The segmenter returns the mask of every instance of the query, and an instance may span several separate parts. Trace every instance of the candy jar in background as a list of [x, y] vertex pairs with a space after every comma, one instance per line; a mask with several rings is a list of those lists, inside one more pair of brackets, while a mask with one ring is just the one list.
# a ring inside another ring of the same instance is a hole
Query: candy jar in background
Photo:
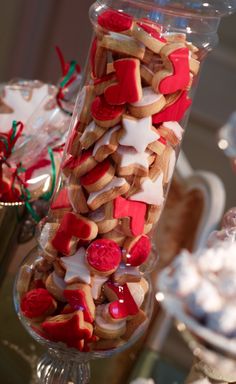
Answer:
[[201, 63], [217, 41], [217, 30], [221, 16], [231, 12], [236, 2], [210, 1], [206, 3], [195, 1], [138, 1], [109, 0], [96, 2], [91, 8], [90, 17], [94, 31], [85, 78], [76, 103], [58, 182], [58, 187], [52, 201], [48, 218], [40, 225], [39, 246], [24, 262], [17, 277], [15, 297], [16, 310], [23, 324], [33, 337], [48, 348], [48, 353], [39, 364], [37, 373], [42, 383], [87, 383], [89, 379], [88, 361], [92, 358], [109, 356], [130, 346], [145, 331], [151, 316], [151, 287], [148, 277], [158, 258], [155, 241], [158, 221], [164, 205], [178, 154]]

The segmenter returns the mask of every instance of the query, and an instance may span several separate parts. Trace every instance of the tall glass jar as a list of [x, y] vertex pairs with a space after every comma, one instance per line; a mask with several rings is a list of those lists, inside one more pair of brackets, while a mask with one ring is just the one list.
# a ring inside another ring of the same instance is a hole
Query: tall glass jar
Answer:
[[137, 0], [99, 0], [90, 8], [90, 17], [94, 31], [82, 88], [77, 99], [56, 192], [52, 201], [49, 216], [41, 225], [37, 260], [24, 265], [20, 272], [17, 283], [18, 291], [17, 308], [23, 321], [38, 340], [52, 342], [54, 351], [56, 343], [81, 351], [79, 356], [91, 352], [106, 351], [106, 355], [130, 345], [145, 329], [151, 316], [150, 287], [147, 276], [158, 258], [155, 241], [157, 226], [174, 170], [201, 64], [207, 53], [217, 43], [217, 29], [222, 15], [233, 11], [236, 1], [210, 1], [203, 3], [199, 1]]

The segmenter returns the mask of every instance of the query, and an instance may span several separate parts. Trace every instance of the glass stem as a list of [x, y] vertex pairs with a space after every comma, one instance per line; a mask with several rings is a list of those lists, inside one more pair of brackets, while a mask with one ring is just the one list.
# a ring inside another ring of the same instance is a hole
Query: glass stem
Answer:
[[43, 384], [88, 384], [90, 379], [90, 369], [88, 361], [71, 359], [71, 356], [66, 356], [66, 354], [60, 355], [55, 353], [49, 352], [44, 355], [39, 362], [37, 366], [37, 375], [38, 383]]

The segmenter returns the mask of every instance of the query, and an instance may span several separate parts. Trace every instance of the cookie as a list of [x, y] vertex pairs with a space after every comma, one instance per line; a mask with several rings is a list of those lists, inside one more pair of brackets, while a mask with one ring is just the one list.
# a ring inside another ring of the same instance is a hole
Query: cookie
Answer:
[[88, 218], [95, 222], [97, 225], [99, 234], [103, 234], [112, 231], [118, 224], [118, 220], [113, 218], [114, 219], [107, 219], [106, 213], [105, 210], [105, 206], [101, 206], [100, 208], [92, 212], [88, 215]]
[[128, 147], [123, 146], [119, 146], [116, 152], [111, 156], [117, 165], [117, 174], [120, 176], [125, 176], [134, 175], [138, 177], [147, 176], [149, 171], [149, 167], [152, 163], [154, 159], [150, 151], [146, 151], [142, 153], [138, 153], [135, 149]]
[[53, 216], [55, 214], [57, 210], [63, 210], [63, 212], [70, 211], [71, 211], [72, 207], [69, 198], [68, 191], [69, 190], [65, 187], [61, 189], [53, 200], [50, 207], [53, 212], [52, 211]]
[[91, 108], [92, 117], [97, 124], [102, 127], [107, 128], [113, 127], [118, 124], [121, 120], [122, 115], [124, 112], [124, 107], [122, 106], [116, 105], [109, 105], [106, 101], [104, 97], [105, 96], [97, 96], [93, 102]]
[[109, 129], [100, 140], [97, 141], [93, 149], [93, 157], [94, 157], [96, 161], [100, 162], [104, 160], [111, 154], [115, 152], [118, 146], [118, 139], [120, 135], [120, 125], [118, 125], [113, 128]]
[[104, 188], [99, 191], [90, 193], [88, 198], [87, 203], [89, 207], [93, 211], [97, 209], [102, 205], [116, 198], [117, 196], [125, 194], [129, 189], [129, 185], [124, 178], [113, 177], [113, 178], [110, 183], [105, 186]]
[[150, 87], [146, 87], [144, 88], [143, 89], [143, 96], [141, 100], [135, 103], [132, 103], [128, 105], [129, 110], [132, 116], [133, 116], [140, 119], [143, 118], [156, 114], [162, 110], [166, 104], [166, 101], [164, 95], [159, 93], [154, 92], [152, 88]]
[[74, 311], [78, 309], [83, 310], [84, 320], [90, 323], [93, 323], [95, 316], [95, 307], [92, 296], [91, 287], [87, 284], [82, 284], [78, 283], [76, 284], [68, 285], [64, 291], [64, 296], [69, 304], [73, 310]]
[[116, 81], [116, 75], [114, 71], [114, 68], [113, 63], [109, 63], [112, 64], [112, 68], [111, 66], [108, 67], [108, 71], [112, 70], [111, 74], [107, 72], [107, 74], [101, 78], [95, 79], [94, 82], [94, 86], [95, 94], [98, 96], [102, 95], [107, 87], [115, 83]]
[[161, 50], [167, 43], [166, 39], [165, 38], [161, 36], [160, 32], [155, 28], [154, 28], [148, 23], [141, 21], [140, 23], [139, 21], [134, 24], [132, 34], [136, 39], [142, 43], [149, 49], [153, 52], [159, 54]]
[[46, 245], [55, 235], [59, 227], [59, 223], [51, 222], [46, 222], [41, 228], [41, 232], [39, 238], [39, 244], [42, 249], [44, 249]]
[[97, 164], [93, 169], [80, 178], [80, 182], [83, 187], [89, 192], [95, 192], [99, 191], [105, 187], [105, 186], [111, 182], [115, 173], [115, 170], [108, 158], [102, 162]]
[[148, 292], [149, 286], [148, 282], [143, 277], [140, 282], [128, 282], [127, 285], [130, 292], [136, 304], [139, 308], [141, 307], [144, 301], [146, 293]]
[[163, 173], [163, 183], [169, 183], [173, 175], [174, 170], [176, 162], [176, 155], [175, 151], [171, 146], [167, 146], [161, 156], [157, 157], [156, 164], [156, 165]]
[[111, 9], [108, 9], [99, 15], [97, 21], [99, 26], [103, 28], [108, 31], [120, 33], [127, 33], [131, 31], [133, 26], [133, 18], [129, 15], [128, 14]]
[[129, 36], [113, 32], [112, 32], [108, 35], [104, 35], [102, 40], [101, 42], [101, 46], [106, 49], [111, 51], [122, 55], [139, 59], [143, 59], [145, 52], [145, 48], [144, 44]]
[[81, 148], [80, 139], [82, 133], [74, 129], [69, 137], [68, 141], [68, 145], [66, 150], [67, 152], [67, 154], [69, 154], [75, 157], [78, 156], [79, 153]]
[[123, 256], [123, 260], [124, 262], [127, 266], [138, 267], [144, 263], [147, 259], [151, 251], [151, 242], [149, 237], [145, 235], [143, 235], [133, 238], [127, 238], [124, 243], [123, 247], [126, 251], [126, 252]]
[[91, 279], [91, 284], [92, 296], [96, 304], [100, 301], [103, 302], [104, 300], [104, 293], [103, 295], [102, 289], [104, 284], [108, 279], [108, 277], [106, 276], [97, 275], [93, 275]]
[[85, 214], [89, 212], [89, 208], [88, 208], [85, 194], [83, 189], [81, 185], [77, 184], [70, 183], [68, 187], [68, 191], [69, 199], [70, 203], [73, 208], [73, 210], [77, 213]]
[[87, 340], [91, 339], [93, 331], [93, 326], [89, 323], [84, 320], [83, 311], [79, 310], [73, 313], [59, 315], [47, 318], [42, 324], [42, 328], [46, 333], [50, 339], [50, 340], [58, 342], [60, 341], [66, 343], [70, 347], [80, 347], [77, 349], [83, 349], [83, 343], [75, 343], [83, 340]]
[[153, 205], [148, 205], [147, 213], [146, 218], [146, 224], [153, 224], [157, 223], [161, 215], [162, 211], [161, 207], [160, 207]]
[[182, 138], [184, 131], [183, 129], [178, 122], [172, 121], [168, 121], [170, 122], [163, 122], [159, 128], [158, 127], [158, 131], [162, 137], [164, 137], [171, 145], [175, 147], [176, 146], [182, 141]]
[[66, 285], [63, 278], [59, 277], [54, 271], [47, 277], [45, 285], [47, 290], [53, 297], [59, 301], [63, 302], [67, 301], [66, 300], [63, 293], [65, 288], [66, 288]]
[[91, 120], [91, 106], [95, 95], [94, 88], [92, 85], [88, 85], [83, 87], [78, 96], [76, 105], [76, 109], [77, 117], [79, 121], [85, 124], [89, 124]]
[[21, 298], [20, 307], [22, 314], [26, 317], [30, 319], [34, 319], [36, 321], [40, 321], [50, 315], [54, 313], [57, 307], [57, 303], [47, 290], [42, 288], [37, 288], [39, 289], [34, 289], [28, 292]]
[[174, 93], [179, 90], [184, 90], [189, 83], [190, 79], [189, 54], [189, 51], [184, 44], [179, 43], [167, 44], [160, 52], [162, 58], [165, 65], [164, 69], [157, 72], [153, 77], [152, 86], [156, 93], [157, 92], [165, 95], [167, 94]]
[[85, 129], [79, 140], [81, 148], [86, 149], [87, 149], [93, 145], [99, 138], [103, 136], [107, 129], [97, 126], [93, 120]]
[[61, 221], [60, 225], [55, 235], [51, 241], [52, 245], [55, 249], [63, 254], [68, 256], [72, 254], [72, 250], [71, 245], [74, 241], [79, 241], [79, 239], [84, 240], [90, 240], [94, 239], [97, 235], [98, 231], [97, 225], [92, 221], [80, 215], [70, 212], [72, 213], [66, 213], [63, 217]]
[[126, 321], [122, 320], [118, 322], [113, 322], [109, 321], [103, 317], [103, 313], [105, 309], [104, 305], [100, 305], [96, 307], [95, 325], [95, 329], [94, 331], [97, 336], [103, 339], [115, 339], [125, 334], [126, 330]]
[[64, 279], [65, 275], [65, 270], [63, 266], [61, 265], [61, 261], [60, 257], [59, 257], [55, 259], [52, 264], [53, 264], [54, 272], [55, 270], [56, 275]]
[[123, 115], [122, 119], [122, 123], [123, 129], [121, 135], [119, 139], [119, 143], [123, 146], [127, 146], [135, 148], [137, 152], [143, 153], [151, 143], [155, 142], [160, 136], [158, 132], [152, 126], [152, 120], [150, 116], [140, 119], [133, 118], [132, 116], [127, 115]]
[[134, 317], [138, 313], [139, 309], [129, 289], [127, 284], [121, 285], [116, 285], [111, 282], [109, 282], [104, 285], [104, 291], [106, 296], [110, 302], [104, 309], [106, 313], [107, 318], [111, 319], [113, 321], [118, 321], [128, 319]]
[[16, 289], [20, 298], [28, 291], [32, 277], [33, 277], [33, 269], [28, 265], [24, 265], [20, 267], [19, 274], [17, 280], [17, 282]]
[[[153, 152], [160, 156], [163, 152], [165, 149], [167, 144], [167, 140], [164, 137], [160, 136], [156, 141], [148, 145], [148, 149]], [[155, 131], [159, 134], [160, 134], [159, 130]]]
[[117, 269], [112, 276], [112, 280], [117, 284], [124, 285], [125, 283], [132, 282], [139, 282], [141, 279], [141, 275], [138, 268], [130, 266], [125, 265], [127, 264], [121, 263]]
[[158, 124], [167, 121], [175, 121], [179, 122], [184, 116], [185, 113], [192, 103], [192, 100], [188, 98], [188, 94], [187, 91], [184, 91], [179, 93], [177, 97], [175, 96], [174, 102], [166, 106], [163, 110], [158, 113], [154, 114], [152, 117], [153, 124]]
[[113, 217], [117, 219], [121, 219], [121, 225], [123, 232], [125, 227], [126, 229], [125, 234], [132, 236], [137, 236], [143, 233], [145, 221], [146, 209], [147, 209], [146, 204], [138, 202], [131, 201], [126, 199], [121, 196], [119, 196], [111, 202], [109, 206], [110, 208], [110, 214], [107, 210], [108, 217]]
[[144, 311], [143, 312], [140, 308], [139, 311], [131, 320], [127, 321], [126, 326], [126, 331], [122, 336], [123, 339], [127, 341], [133, 338], [137, 335], [139, 335], [144, 332], [148, 324], [148, 318]]
[[92, 149], [88, 149], [88, 150], [82, 152], [78, 157], [74, 157], [70, 155], [66, 157], [64, 161], [61, 166], [61, 168], [63, 172], [67, 177], [72, 174], [76, 177], [81, 177], [95, 167], [97, 163], [95, 159], [93, 158], [92, 153]]
[[97, 37], [95, 37], [92, 43], [91, 51], [90, 56], [91, 73], [93, 78], [100, 78], [104, 76], [105, 76], [106, 72], [107, 62], [107, 52], [101, 45]]
[[150, 86], [152, 85], [153, 75], [154, 77], [154, 72], [147, 66], [143, 64], [142, 64], [140, 68], [140, 73], [142, 81], [146, 84], [144, 85]]
[[66, 273], [64, 277], [64, 280], [66, 284], [72, 284], [78, 282], [82, 282], [86, 284], [90, 284], [91, 282], [91, 274], [86, 261], [85, 254], [85, 250], [82, 246], [73, 256], [68, 257], [64, 257], [60, 258], [61, 263], [63, 267], [66, 271]]
[[86, 256], [87, 262], [91, 271], [97, 274], [105, 276], [110, 275], [117, 269], [120, 263], [121, 259], [121, 252], [120, 248], [115, 241], [107, 239], [99, 239], [92, 242], [87, 249]]
[[115, 241], [121, 248], [125, 240], [126, 236], [125, 234], [115, 229], [102, 235], [102, 239], [103, 238], [109, 239]]
[[147, 177], [148, 178], [143, 178], [142, 183], [141, 181], [140, 191], [129, 197], [130, 200], [135, 201], [144, 202], [144, 203], [153, 205], [160, 206], [162, 205], [164, 201], [163, 180], [164, 176], [162, 172], [153, 180]]
[[132, 103], [140, 101], [142, 97], [142, 91], [140, 71], [140, 61], [137, 59], [130, 58], [117, 60], [113, 63], [116, 74], [117, 82], [114, 84], [108, 86], [105, 90], [104, 95], [107, 102], [112, 105], [121, 105], [127, 103]]

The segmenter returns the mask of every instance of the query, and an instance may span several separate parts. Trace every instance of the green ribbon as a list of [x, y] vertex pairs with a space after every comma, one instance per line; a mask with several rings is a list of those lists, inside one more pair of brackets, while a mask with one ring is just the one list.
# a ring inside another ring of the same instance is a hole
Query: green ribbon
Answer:
[[49, 201], [51, 198], [53, 194], [55, 188], [56, 180], [56, 169], [54, 157], [52, 149], [49, 147], [48, 146], [48, 151], [50, 158], [52, 169], [52, 183], [51, 190], [45, 193], [41, 198], [46, 201]]
[[61, 81], [60, 86], [61, 87], [63, 88], [67, 83], [70, 79], [74, 72], [75, 72], [77, 63], [73, 59], [70, 64], [70, 68], [67, 74], [63, 80]]
[[13, 131], [11, 135], [10, 140], [11, 142], [14, 141], [16, 134], [17, 127], [18, 123], [16, 120], [13, 120], [12, 125], [12, 131]]

